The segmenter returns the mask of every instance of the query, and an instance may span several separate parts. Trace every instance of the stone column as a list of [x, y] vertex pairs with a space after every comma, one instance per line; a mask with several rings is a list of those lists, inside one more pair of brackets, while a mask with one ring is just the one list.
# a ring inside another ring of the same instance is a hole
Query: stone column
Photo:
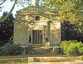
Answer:
[[47, 41], [50, 45], [50, 25], [51, 21], [50, 20], [47, 24]]
[[43, 39], [42, 38], [43, 42], [43, 45], [45, 45], [45, 32], [46, 26], [44, 26], [43, 33], [42, 35]]
[[31, 42], [33, 45], [33, 31], [31, 29]]

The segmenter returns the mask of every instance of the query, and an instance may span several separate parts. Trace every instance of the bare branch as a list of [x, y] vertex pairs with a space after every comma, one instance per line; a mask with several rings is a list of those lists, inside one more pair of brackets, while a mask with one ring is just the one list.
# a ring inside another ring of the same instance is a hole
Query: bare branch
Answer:
[[1, 6], [6, 0], [2, 0], [4, 1], [0, 3]]
[[10, 11], [4, 18], [0, 20], [2, 22], [6, 20], [9, 16], [13, 10], [17, 1], [18, 0], [15, 0], [15, 1]]

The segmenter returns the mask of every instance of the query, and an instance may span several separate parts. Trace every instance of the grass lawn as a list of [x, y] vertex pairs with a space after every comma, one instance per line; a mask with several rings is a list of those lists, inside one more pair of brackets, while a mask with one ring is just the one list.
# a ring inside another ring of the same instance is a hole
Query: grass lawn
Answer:
[[0, 64], [27, 64], [28, 62], [28, 56], [0, 56]]

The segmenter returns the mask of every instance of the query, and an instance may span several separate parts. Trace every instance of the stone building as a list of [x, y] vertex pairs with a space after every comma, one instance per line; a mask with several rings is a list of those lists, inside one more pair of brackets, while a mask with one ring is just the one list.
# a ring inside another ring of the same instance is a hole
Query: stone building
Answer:
[[31, 43], [32, 46], [41, 46], [39, 45], [44, 46], [56, 46], [60, 44], [61, 40], [61, 26], [58, 16], [56, 12], [50, 12], [47, 10], [49, 9], [41, 6], [39, 6], [37, 7], [38, 4], [34, 5], [36, 6], [29, 6], [18, 11], [17, 12], [16, 19], [14, 25], [14, 44], [19, 44], [24, 47], [28, 47]]

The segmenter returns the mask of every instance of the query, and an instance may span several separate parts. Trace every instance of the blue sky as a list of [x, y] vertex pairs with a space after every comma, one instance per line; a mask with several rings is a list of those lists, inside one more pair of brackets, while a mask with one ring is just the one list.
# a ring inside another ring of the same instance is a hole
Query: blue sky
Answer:
[[[9, 12], [12, 7], [14, 2], [10, 2], [10, 0], [8, 0], [1, 6], [4, 6], [1, 12], [0, 13], [0, 17], [4, 11], [8, 11]], [[11, 12], [14, 14], [16, 14], [16, 11], [21, 9], [24, 8], [20, 5], [16, 5], [13, 11]], [[33, 4], [35, 0], [33, 0], [32, 2]]]

